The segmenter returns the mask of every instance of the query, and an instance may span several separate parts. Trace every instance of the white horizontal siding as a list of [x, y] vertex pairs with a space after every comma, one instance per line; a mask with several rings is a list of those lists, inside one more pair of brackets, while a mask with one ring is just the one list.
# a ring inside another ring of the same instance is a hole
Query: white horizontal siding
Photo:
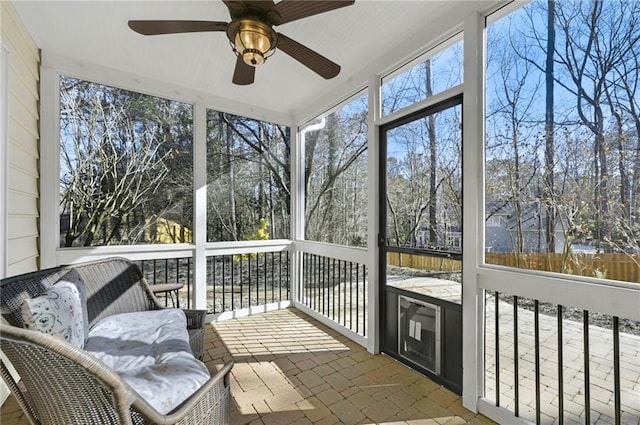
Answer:
[[14, 97], [15, 96], [10, 95], [8, 100], [9, 105], [8, 106], [10, 116], [9, 119], [9, 126], [18, 126], [23, 128], [26, 130], [28, 137], [32, 140], [21, 140], [18, 142], [33, 143], [34, 139], [37, 141], [37, 136], [39, 131], [38, 126], [38, 120], [37, 115], [34, 115], [34, 111], [29, 110], [24, 103]]
[[39, 257], [35, 256], [31, 258], [25, 258], [11, 264], [11, 271], [12, 275], [17, 275], [30, 272], [38, 269], [38, 258]]
[[39, 212], [39, 172], [38, 168], [39, 148], [39, 75], [40, 52], [21, 21], [11, 2], [4, 1], [2, 5], [2, 43], [9, 52], [9, 82], [7, 90], [8, 113], [6, 150], [7, 160], [7, 204], [4, 209], [7, 216], [7, 275], [13, 275], [37, 270], [39, 254], [38, 247], [39, 232], [38, 228]]
[[10, 240], [18, 239], [26, 235], [34, 237], [38, 237], [38, 226], [36, 220], [34, 220], [34, 217], [22, 216], [16, 216], [12, 221], [12, 226], [7, 229], [7, 238]]
[[26, 128], [22, 126], [20, 122], [14, 120], [12, 125], [11, 121], [7, 129], [8, 135], [8, 142], [18, 148], [26, 152], [36, 160], [39, 156], [39, 151], [37, 135], [38, 133], [33, 134]]
[[12, 166], [26, 174], [34, 176], [32, 171], [38, 169], [38, 158], [35, 153], [25, 146], [16, 144], [9, 141], [9, 150], [11, 150], [11, 166]]

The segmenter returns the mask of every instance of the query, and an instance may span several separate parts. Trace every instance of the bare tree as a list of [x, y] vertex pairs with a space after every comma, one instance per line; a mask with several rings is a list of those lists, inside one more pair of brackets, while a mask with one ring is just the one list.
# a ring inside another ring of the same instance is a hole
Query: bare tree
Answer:
[[537, 141], [535, 135], [538, 130], [538, 126], [534, 119], [536, 95], [540, 88], [540, 80], [531, 72], [532, 68], [529, 62], [517, 63], [518, 55], [526, 54], [527, 46], [518, 39], [509, 40], [495, 39], [492, 45], [492, 69], [495, 69], [495, 80], [492, 103], [487, 118], [492, 127], [488, 149], [494, 157], [505, 158], [500, 162], [504, 175], [504, 179], [495, 179], [501, 183], [493, 187], [499, 190], [492, 190], [491, 185], [486, 189], [491, 208], [487, 211], [488, 217], [505, 208], [510, 219], [509, 227], [513, 227], [513, 250], [518, 253], [526, 253], [525, 222], [529, 220], [535, 200], [529, 185], [535, 179], [539, 167], [536, 162]]
[[290, 195], [289, 183], [290, 169], [289, 128], [261, 121], [210, 110], [208, 116], [207, 178], [208, 182], [208, 241], [241, 240], [253, 235], [260, 225], [262, 219], [267, 219], [270, 238], [287, 238], [289, 233]]
[[[438, 146], [436, 129], [435, 116], [432, 114], [426, 117], [427, 135], [429, 142], [430, 173], [429, 184], [430, 201], [429, 206], [429, 243], [433, 246], [437, 246], [437, 213], [438, 209], [437, 202], [437, 185], [436, 181], [437, 177], [438, 159]], [[429, 97], [433, 95], [433, 85], [431, 67], [431, 59], [427, 59], [424, 64], [425, 66], [425, 84], [426, 96]]]
[[[105, 93], [95, 92], [86, 97], [77, 97], [77, 90], [61, 90], [61, 102], [64, 106], [64, 125], [61, 143], [61, 197], [62, 211], [68, 214], [69, 225], [64, 238], [64, 246], [73, 246], [79, 238], [84, 246], [91, 246], [99, 239], [102, 244], [109, 244], [117, 236], [136, 243], [142, 231], [125, 224], [134, 210], [144, 210], [144, 206], [166, 176], [167, 169], [163, 162], [170, 153], [159, 155], [158, 150], [162, 143], [157, 140], [158, 132], [156, 126], [147, 126], [142, 123], [133, 121], [127, 114], [123, 106], [110, 104], [104, 101]], [[127, 232], [125, 236], [119, 236], [121, 231]]]
[[[596, 249], [610, 251], [613, 247], [602, 242], [612, 239], [615, 225], [611, 220], [611, 186], [613, 181], [610, 153], [612, 148], [606, 137], [607, 116], [606, 111], [610, 102], [607, 93], [608, 82], [613, 78], [615, 70], [624, 66], [629, 56], [636, 50], [640, 36], [637, 23], [638, 6], [628, 2], [606, 2], [596, 0], [588, 2], [571, 2], [555, 4], [554, 10], [562, 40], [555, 48], [554, 57], [564, 72], [554, 77], [554, 81], [572, 94], [575, 100], [575, 109], [580, 121], [593, 135], [594, 211], [594, 229]], [[620, 25], [620, 19], [627, 20], [624, 25]]]
[[305, 146], [305, 183], [306, 205], [305, 236], [309, 239], [332, 243], [359, 246], [366, 244], [366, 171], [366, 155], [367, 149], [366, 96], [361, 96], [343, 108], [328, 115], [324, 128], [306, 133]]
[[545, 72], [545, 129], [544, 184], [543, 197], [545, 208], [545, 228], [546, 250], [549, 254], [555, 252], [555, 235], [556, 203], [554, 194], [555, 186], [555, 177], [554, 172], [555, 162], [554, 117], [554, 64], [555, 38], [555, 0], [549, 0], [547, 11], [547, 27], [548, 29], [546, 51]]

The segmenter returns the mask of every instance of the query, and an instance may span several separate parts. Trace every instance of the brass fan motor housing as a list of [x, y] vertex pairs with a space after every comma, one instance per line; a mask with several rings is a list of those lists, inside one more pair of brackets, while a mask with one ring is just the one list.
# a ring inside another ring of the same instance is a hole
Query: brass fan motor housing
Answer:
[[254, 16], [245, 16], [232, 20], [228, 25], [226, 33], [236, 55], [243, 58], [246, 64], [254, 67], [264, 63], [268, 57], [274, 53], [277, 46], [278, 37], [276, 32], [271, 25]]

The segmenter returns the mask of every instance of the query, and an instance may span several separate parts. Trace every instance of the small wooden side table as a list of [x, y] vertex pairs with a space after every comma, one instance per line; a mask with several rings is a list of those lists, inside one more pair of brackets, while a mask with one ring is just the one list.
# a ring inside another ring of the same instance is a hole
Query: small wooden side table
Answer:
[[[150, 285], [151, 290], [154, 294], [159, 295], [164, 295], [165, 301], [165, 306], [168, 306], [168, 298], [171, 297], [172, 303], [175, 307], [180, 308], [179, 290], [183, 288], [184, 284], [182, 283], [162, 283]], [[174, 301], [173, 295], [174, 291], [176, 297]]]

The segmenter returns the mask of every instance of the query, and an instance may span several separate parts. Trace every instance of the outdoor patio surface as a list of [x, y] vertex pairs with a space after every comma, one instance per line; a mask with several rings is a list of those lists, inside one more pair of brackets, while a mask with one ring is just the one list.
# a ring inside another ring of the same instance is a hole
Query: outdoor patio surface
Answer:
[[[590, 424], [615, 424], [613, 331], [600, 326], [589, 325]], [[563, 382], [564, 424], [586, 424], [585, 405], [584, 354], [583, 323], [565, 317], [563, 321]], [[539, 314], [540, 342], [540, 364], [541, 424], [559, 424], [558, 369], [558, 339], [557, 316]], [[640, 425], [640, 336], [620, 332], [621, 425]], [[518, 315], [519, 378], [520, 416], [534, 422], [536, 406], [535, 391], [535, 372], [534, 313], [519, 306]], [[500, 300], [499, 309], [500, 313], [499, 326], [501, 406], [515, 411], [514, 389], [515, 373], [514, 352], [513, 305]], [[495, 401], [496, 378], [494, 297], [487, 301], [486, 324], [486, 397]]]
[[[462, 407], [460, 397], [430, 380], [384, 355], [371, 355], [361, 346], [295, 309], [286, 309], [225, 321], [207, 326], [205, 363], [213, 370], [232, 357], [236, 362], [232, 372], [232, 424], [428, 424], [432, 425], [453, 424], [489, 424], [493, 422]], [[3, 425], [27, 424], [12, 397], [2, 406], [0, 421]]]

